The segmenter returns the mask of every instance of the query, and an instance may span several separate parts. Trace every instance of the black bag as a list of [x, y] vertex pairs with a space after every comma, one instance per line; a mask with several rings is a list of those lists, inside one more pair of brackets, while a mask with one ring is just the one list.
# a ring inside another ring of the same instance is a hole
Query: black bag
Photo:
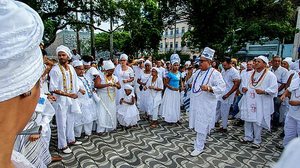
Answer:
[[143, 85], [139, 85], [140, 92], [141, 91], [143, 90]]

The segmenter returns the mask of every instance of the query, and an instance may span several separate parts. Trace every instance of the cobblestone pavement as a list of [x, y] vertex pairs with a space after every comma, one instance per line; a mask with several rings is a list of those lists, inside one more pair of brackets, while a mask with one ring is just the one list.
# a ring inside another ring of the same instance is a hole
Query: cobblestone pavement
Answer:
[[58, 151], [56, 145], [57, 140], [55, 131], [54, 131], [50, 149], [52, 154], [61, 155], [64, 159], [60, 162], [53, 163], [48, 167], [53, 168], [65, 167], [70, 168], [85, 168], [108, 167], [173, 167], [185, 167], [189, 168], [196, 167], [224, 167], [229, 168], [234, 167], [238, 168], [259, 167], [271, 167], [278, 159], [282, 152], [275, 147], [281, 143], [280, 130], [272, 133], [265, 130], [263, 132], [263, 141], [261, 149], [252, 149], [250, 144], [241, 144], [238, 140], [243, 134], [243, 127], [230, 126], [229, 130], [226, 134], [222, 133], [214, 132], [207, 138], [207, 142], [204, 153], [196, 157], [191, 157], [190, 153], [193, 149], [193, 142], [195, 138], [195, 132], [189, 129], [187, 120], [183, 120], [182, 124], [170, 125], [161, 121], [157, 128], [151, 129], [147, 121], [140, 121], [138, 127], [129, 129], [118, 128], [116, 132], [105, 134], [101, 136], [95, 135], [82, 139], [83, 144], [78, 146], [71, 146], [72, 154], [64, 154]]

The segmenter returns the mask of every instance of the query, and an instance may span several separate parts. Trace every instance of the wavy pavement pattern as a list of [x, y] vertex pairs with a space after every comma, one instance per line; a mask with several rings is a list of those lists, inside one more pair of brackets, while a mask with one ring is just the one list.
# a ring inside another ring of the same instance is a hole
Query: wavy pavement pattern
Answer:
[[64, 161], [53, 163], [48, 167], [53, 168], [58, 168], [62, 167], [73, 168], [122, 167], [126, 168], [129, 167], [173, 167], [239, 167], [271, 167], [278, 159], [281, 153], [276, 149], [276, 145], [280, 142], [279, 132], [272, 133], [264, 131], [262, 148], [257, 150], [252, 149], [249, 145], [243, 145], [238, 142], [239, 137], [243, 136], [243, 131], [241, 127], [229, 127], [229, 131], [227, 134], [213, 133], [208, 136], [205, 152], [198, 157], [191, 157], [190, 153], [193, 149], [193, 144], [195, 137], [195, 132], [188, 128], [187, 116], [184, 116], [182, 124], [170, 125], [161, 121], [159, 127], [153, 129], [149, 128], [149, 123], [142, 120], [137, 128], [127, 129], [118, 128], [117, 132], [108, 133], [101, 136], [93, 135], [86, 139], [82, 139], [83, 144], [79, 146], [71, 146], [72, 154], [63, 154], [57, 150], [57, 143], [56, 130], [52, 128], [53, 133], [50, 148], [52, 154], [60, 154]]

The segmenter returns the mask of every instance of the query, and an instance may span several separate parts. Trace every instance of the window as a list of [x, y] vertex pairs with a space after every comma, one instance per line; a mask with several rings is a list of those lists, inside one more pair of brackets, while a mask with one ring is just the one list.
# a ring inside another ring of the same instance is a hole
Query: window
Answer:
[[185, 27], [182, 27], [182, 29], [181, 33], [184, 34], [185, 32]]
[[163, 48], [163, 43], [160, 43], [160, 48]]
[[166, 37], [168, 34], [168, 30], [166, 30], [165, 33]]
[[175, 42], [175, 47], [177, 50], [178, 46], [178, 42]]
[[173, 29], [170, 30], [170, 35], [173, 35]]
[[179, 28], [176, 28], [176, 34], [179, 34]]
[[168, 42], [165, 43], [165, 48], [168, 48]]
[[173, 42], [170, 42], [170, 47], [172, 50], [173, 46]]

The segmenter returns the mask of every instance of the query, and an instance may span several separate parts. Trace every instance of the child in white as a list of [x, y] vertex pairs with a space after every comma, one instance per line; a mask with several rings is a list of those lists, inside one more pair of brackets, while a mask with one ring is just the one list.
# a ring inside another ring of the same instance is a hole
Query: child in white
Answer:
[[140, 119], [139, 116], [139, 112], [136, 106], [135, 101], [135, 96], [133, 91], [133, 87], [128, 84], [127, 83], [124, 87], [125, 94], [124, 95], [120, 100], [120, 104], [117, 113], [117, 118], [119, 122], [122, 126], [128, 127], [137, 125], [137, 123]]

